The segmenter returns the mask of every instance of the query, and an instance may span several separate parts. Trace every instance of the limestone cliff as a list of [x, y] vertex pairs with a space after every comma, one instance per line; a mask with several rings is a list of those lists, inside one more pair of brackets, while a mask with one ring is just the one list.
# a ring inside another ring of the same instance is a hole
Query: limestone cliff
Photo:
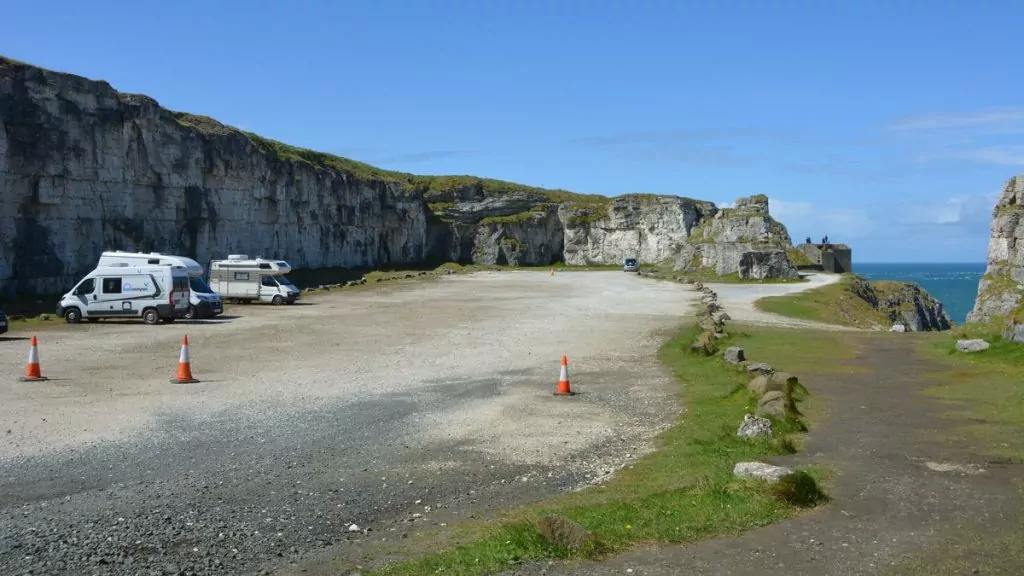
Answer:
[[849, 284], [850, 291], [884, 316], [889, 324], [902, 324], [906, 330], [916, 332], [949, 330], [952, 326], [952, 322], [942, 303], [933, 297], [917, 284], [904, 282], [882, 281], [870, 282], [860, 276], [853, 276]]
[[967, 322], [982, 322], [1007, 316], [1018, 306], [1024, 303], [1024, 175], [1018, 175], [1008, 181], [993, 211], [988, 250], [986, 272], [981, 281], [974, 308], [968, 316]]
[[370, 267], [451, 261], [517, 265], [578, 264], [618, 264], [627, 256], [689, 270], [699, 268], [754, 277], [795, 275], [786, 253], [791, 241], [784, 227], [770, 217], [766, 196], [738, 200], [735, 208], [719, 210], [713, 203], [672, 196], [630, 195], [614, 198], [542, 189], [468, 176], [430, 177], [387, 171], [344, 158], [293, 147], [226, 126], [210, 118], [167, 110], [147, 96], [119, 93], [105, 82], [46, 70], [0, 58], [0, 295], [63, 292], [95, 265], [101, 250], [118, 249], [182, 253], [203, 262], [235, 252], [286, 258], [297, 268]]

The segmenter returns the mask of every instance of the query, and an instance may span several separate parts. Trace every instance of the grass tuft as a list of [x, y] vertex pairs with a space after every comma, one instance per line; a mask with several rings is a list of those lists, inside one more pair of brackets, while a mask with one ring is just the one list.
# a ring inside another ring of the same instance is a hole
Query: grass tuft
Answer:
[[772, 491], [776, 498], [791, 505], [802, 508], [813, 507], [828, 500], [827, 496], [820, 488], [816, 480], [808, 472], [797, 470], [792, 473], [782, 477], [777, 483], [772, 486]]

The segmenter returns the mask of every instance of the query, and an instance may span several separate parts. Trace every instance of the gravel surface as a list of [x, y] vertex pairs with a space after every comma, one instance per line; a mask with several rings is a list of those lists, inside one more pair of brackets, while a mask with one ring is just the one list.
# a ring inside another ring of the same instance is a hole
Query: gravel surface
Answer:
[[[678, 415], [672, 378], [656, 363], [655, 350], [691, 309], [697, 295], [683, 286], [645, 280], [622, 272], [557, 273], [497, 272], [448, 277], [432, 282], [334, 292], [293, 307], [235, 306], [220, 320], [157, 326], [109, 322], [47, 328], [38, 332], [44, 383], [20, 383], [28, 342], [16, 337], [0, 340], [0, 363], [7, 371], [0, 390], [0, 574], [251, 574], [278, 568], [355, 540], [404, 531], [412, 515], [482, 509], [526, 501], [595, 481], [649, 449], [649, 439]], [[183, 333], [190, 337], [193, 371], [201, 384], [170, 385]], [[554, 398], [561, 354], [568, 355], [575, 398]]]
[[734, 321], [797, 328], [809, 328], [848, 331], [861, 331], [854, 328], [786, 317], [758, 310], [754, 305], [755, 301], [765, 297], [787, 295], [839, 282], [842, 277], [834, 274], [806, 273], [807, 282], [788, 284], [733, 284], [705, 283], [718, 294], [720, 304]]

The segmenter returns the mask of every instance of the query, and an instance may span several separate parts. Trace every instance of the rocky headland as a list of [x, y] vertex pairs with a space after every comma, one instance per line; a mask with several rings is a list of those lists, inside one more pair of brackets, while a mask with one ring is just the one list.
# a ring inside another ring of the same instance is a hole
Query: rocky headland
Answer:
[[732, 208], [719, 209], [714, 203], [681, 197], [632, 194], [613, 198], [537, 188], [470, 176], [422, 176], [382, 170], [360, 162], [291, 146], [227, 126], [207, 117], [167, 110], [150, 97], [118, 92], [107, 83], [0, 58], [0, 281], [0, 297], [62, 293], [94, 266], [102, 250], [118, 249], [180, 253], [204, 262], [233, 252], [287, 259], [295, 268], [361, 268], [451, 262], [507, 265], [620, 264], [627, 256], [683, 271], [703, 271], [752, 278], [797, 277], [788, 253], [792, 246], [787, 229], [770, 215], [766, 195], [740, 198]]
[[980, 283], [975, 305], [968, 317], [968, 322], [983, 322], [1007, 317], [1024, 303], [1024, 174], [1009, 179], [993, 210], [987, 258], [987, 269]]
[[1006, 340], [1024, 344], [1024, 175], [1018, 175], [1008, 180], [993, 210], [988, 249], [986, 271], [980, 282], [975, 304], [967, 319], [967, 323], [985, 323], [992, 322], [1004, 325], [1002, 336]]

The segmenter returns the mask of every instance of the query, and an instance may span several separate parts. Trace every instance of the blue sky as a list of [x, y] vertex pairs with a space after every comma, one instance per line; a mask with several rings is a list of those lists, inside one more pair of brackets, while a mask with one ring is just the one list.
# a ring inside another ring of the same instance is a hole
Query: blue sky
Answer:
[[296, 145], [331, 152], [406, 172], [482, 175], [534, 185], [611, 195], [634, 192], [684, 195], [724, 203], [738, 197], [763, 192], [795, 240], [823, 235], [852, 244], [858, 261], [984, 261], [991, 208], [1006, 179], [1024, 170], [1024, 75], [1020, 75], [1021, 39], [1012, 26], [1024, 20], [1024, 3], [1008, 1], [729, 2], [534, 0], [353, 0], [124, 2], [52, 0], [44, 6], [25, 1], [5, 5], [0, 54], [50, 68], [108, 81], [118, 90], [148, 94], [168, 108], [201, 114]]

